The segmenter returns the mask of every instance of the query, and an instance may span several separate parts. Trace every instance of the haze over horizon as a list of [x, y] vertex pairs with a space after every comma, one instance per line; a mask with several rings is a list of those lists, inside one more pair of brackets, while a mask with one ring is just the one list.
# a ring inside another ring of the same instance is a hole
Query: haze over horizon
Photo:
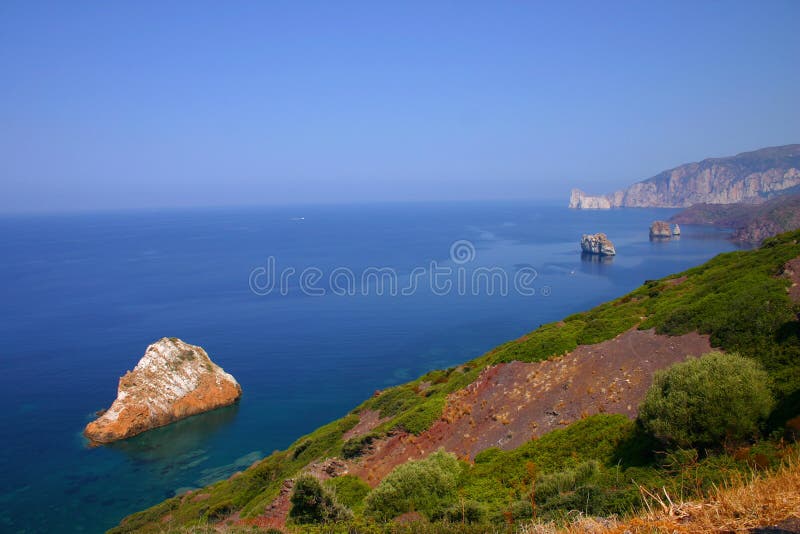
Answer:
[[595, 193], [609, 192], [683, 163], [800, 141], [799, 2], [559, 3], [425, 3], [311, 2], [71, 3], [7, 1], [0, 5], [0, 212], [57, 211], [253, 204], [343, 203], [400, 200], [559, 199], [565, 203], [573, 186]]

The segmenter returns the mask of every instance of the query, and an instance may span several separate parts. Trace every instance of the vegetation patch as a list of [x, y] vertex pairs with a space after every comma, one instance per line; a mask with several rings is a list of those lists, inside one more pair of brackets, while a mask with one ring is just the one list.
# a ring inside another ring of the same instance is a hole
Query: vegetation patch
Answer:
[[350, 517], [353, 513], [337, 501], [334, 494], [328, 490], [314, 477], [310, 475], [304, 475], [296, 480], [291, 497], [291, 508], [289, 512], [289, 518], [297, 524], [322, 523], [341, 521]]
[[685, 447], [717, 446], [726, 441], [738, 442], [758, 436], [760, 427], [769, 414], [774, 403], [770, 388], [770, 379], [757, 362], [737, 355], [714, 352], [697, 359], [690, 359], [655, 374], [653, 386], [649, 390], [639, 412], [639, 418], [645, 428], [656, 437], [669, 444]]
[[361, 511], [363, 508], [363, 503], [364, 499], [371, 489], [368, 485], [359, 478], [352, 475], [344, 475], [342, 476], [333, 478], [324, 482], [324, 486], [332, 492], [340, 503], [354, 511]]
[[418, 512], [429, 518], [433, 517], [454, 504], [456, 497], [456, 489], [462, 468], [461, 464], [454, 455], [441, 450], [432, 454], [426, 459], [407, 462], [396, 467], [366, 498], [366, 514], [385, 520], [391, 519], [405, 513]]
[[342, 456], [346, 459], [352, 459], [362, 455], [372, 443], [374, 441], [380, 437], [380, 434], [372, 432], [362, 436], [357, 436], [348, 440], [343, 444], [342, 451]]

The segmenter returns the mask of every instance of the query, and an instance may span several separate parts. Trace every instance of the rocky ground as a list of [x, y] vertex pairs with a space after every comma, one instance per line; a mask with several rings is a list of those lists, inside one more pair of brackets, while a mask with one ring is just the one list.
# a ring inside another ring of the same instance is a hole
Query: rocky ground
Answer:
[[479, 452], [490, 447], [513, 449], [536, 437], [595, 413], [616, 413], [635, 418], [638, 406], [651, 383], [654, 372], [684, 359], [690, 355], [698, 356], [711, 350], [708, 337], [693, 333], [677, 337], [661, 336], [652, 332], [633, 329], [613, 339], [598, 344], [581, 346], [570, 354], [542, 362], [530, 363], [514, 362], [496, 365], [486, 369], [472, 385], [449, 396], [442, 418], [427, 431], [418, 436], [400, 432], [375, 442], [368, 453], [350, 465], [350, 471], [364, 479], [368, 484], [375, 485], [397, 465], [410, 459], [421, 458], [441, 447], [465, 459], [472, 459]]

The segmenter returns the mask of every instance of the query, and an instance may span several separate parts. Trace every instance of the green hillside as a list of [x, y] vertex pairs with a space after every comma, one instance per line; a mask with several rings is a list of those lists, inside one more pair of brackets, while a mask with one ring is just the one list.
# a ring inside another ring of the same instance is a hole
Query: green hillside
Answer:
[[[535, 362], [567, 353], [580, 345], [606, 341], [633, 327], [656, 330], [658, 334], [677, 335], [694, 331], [710, 335], [712, 346], [728, 353], [739, 353], [765, 370], [775, 403], [759, 434], [750, 438], [679, 448], [653, 438], [640, 423], [618, 415], [591, 416], [509, 451], [487, 448], [469, 464], [444, 453], [399, 467], [373, 491], [352, 475], [333, 479], [318, 488], [336, 508], [336, 522], [290, 527], [305, 531], [344, 532], [377, 532], [403, 530], [391, 518], [411, 510], [420, 521], [411, 532], [484, 531], [483, 525], [500, 525], [533, 519], [560, 520], [574, 509], [589, 515], [633, 514], [641, 505], [640, 488], [666, 488], [676, 495], [699, 495], [737, 472], [775, 468], [793, 447], [783, 441], [785, 423], [800, 413], [800, 308], [789, 299], [783, 265], [800, 255], [800, 231], [769, 238], [759, 250], [726, 253], [685, 272], [649, 282], [623, 297], [542, 327], [518, 340], [508, 342], [463, 365], [429, 373], [412, 382], [392, 388], [364, 402], [346, 416], [298, 439], [288, 450], [276, 452], [239, 475], [206, 487], [203, 500], [177, 496], [129, 517], [111, 532], [161, 532], [259, 516], [280, 492], [284, 479], [295, 478], [310, 462], [331, 457], [355, 457], [373, 441], [397, 429], [420, 435], [441, 417], [447, 395], [467, 386], [489, 365], [514, 361]], [[388, 419], [366, 436], [345, 443], [342, 435], [358, 423], [358, 412], [369, 407]]]

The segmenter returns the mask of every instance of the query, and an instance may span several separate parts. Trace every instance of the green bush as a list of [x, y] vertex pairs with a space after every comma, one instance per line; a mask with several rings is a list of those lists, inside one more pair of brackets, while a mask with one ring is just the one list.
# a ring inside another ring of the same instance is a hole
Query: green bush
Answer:
[[368, 514], [381, 519], [390, 519], [407, 512], [419, 512], [431, 519], [456, 501], [456, 489], [461, 471], [461, 465], [453, 454], [447, 453], [440, 449], [425, 459], [402, 464], [395, 468], [366, 498], [366, 510]]
[[693, 358], [656, 373], [653, 385], [648, 391], [638, 414], [644, 428], [661, 441], [680, 447], [703, 446], [717, 446], [728, 440], [742, 440], [756, 435], [760, 424], [769, 414], [774, 403], [769, 385], [769, 377], [755, 361], [737, 355], [714, 352], [697, 359]]
[[290, 499], [292, 506], [289, 513], [289, 517], [299, 524], [320, 523], [343, 520], [351, 516], [350, 511], [338, 503], [332, 494], [325, 489], [315, 477], [308, 475], [304, 475], [297, 479]]
[[324, 484], [325, 487], [331, 489], [335, 496], [337, 501], [354, 511], [356, 511], [363, 502], [363, 500], [370, 491], [370, 487], [358, 477], [353, 475], [344, 475], [327, 480]]
[[599, 472], [599, 467], [598, 462], [591, 460], [582, 463], [571, 469], [566, 469], [538, 476], [536, 480], [535, 491], [536, 502], [545, 501], [561, 494], [573, 492], [582, 484], [594, 476]]
[[234, 512], [235, 508], [230, 501], [225, 501], [212, 506], [206, 511], [205, 517], [209, 521], [217, 521], [223, 519], [229, 515]]
[[481, 503], [474, 500], [460, 499], [457, 503], [444, 510], [441, 514], [437, 515], [434, 519], [446, 521], [450, 523], [479, 524], [484, 522], [487, 514], [486, 507]]
[[362, 455], [375, 439], [378, 439], [379, 435], [375, 433], [368, 433], [368, 434], [352, 438], [345, 442], [342, 447], [342, 454], [345, 459], [351, 459]]

